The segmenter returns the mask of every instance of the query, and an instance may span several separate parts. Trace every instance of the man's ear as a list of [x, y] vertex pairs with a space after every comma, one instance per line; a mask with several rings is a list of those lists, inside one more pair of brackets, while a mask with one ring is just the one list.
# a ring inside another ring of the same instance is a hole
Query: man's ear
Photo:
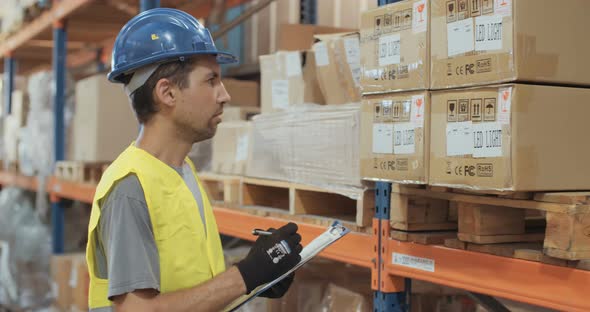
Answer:
[[154, 94], [153, 94], [158, 103], [166, 107], [172, 108], [171, 107], [175, 106], [177, 98], [178, 93], [178, 89], [169, 79], [163, 78], [157, 81], [157, 83], [153, 90]]

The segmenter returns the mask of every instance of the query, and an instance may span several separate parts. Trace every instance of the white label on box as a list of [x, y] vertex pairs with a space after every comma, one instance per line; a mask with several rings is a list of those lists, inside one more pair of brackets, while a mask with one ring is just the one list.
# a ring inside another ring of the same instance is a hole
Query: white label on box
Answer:
[[474, 42], [473, 19], [468, 17], [467, 19], [447, 24], [447, 34], [448, 56], [453, 56], [463, 54], [474, 50]]
[[69, 283], [70, 287], [74, 289], [77, 287], [78, 275], [77, 267], [78, 265], [76, 261], [72, 261], [72, 267], [70, 272], [70, 276]]
[[271, 97], [272, 103], [272, 107], [278, 109], [286, 109], [289, 105], [289, 80], [272, 80], [271, 90], [272, 98]]
[[353, 80], [358, 87], [360, 84], [360, 76], [361, 72], [360, 59], [360, 45], [359, 38], [355, 36], [351, 38], [344, 38], [344, 45], [346, 53], [347, 63], [349, 64], [352, 74]]
[[435, 260], [426, 258], [417, 257], [399, 253], [394, 252], [392, 255], [392, 262], [393, 264], [407, 267], [419, 270], [430, 272], [435, 272]]
[[415, 128], [422, 128], [424, 125], [424, 120], [425, 102], [424, 95], [416, 95], [412, 97], [411, 122], [413, 123]]
[[413, 33], [418, 33], [427, 31], [428, 13], [428, 8], [425, 0], [421, 0], [413, 4], [413, 18], [412, 27]]
[[415, 131], [414, 124], [410, 122], [406, 123], [395, 123], [394, 126], [394, 149], [393, 147], [394, 154], [415, 154]]
[[496, 15], [507, 16], [511, 16], [512, 14], [512, 3], [511, 5], [512, 0], [493, 0], [495, 1], [494, 6], [494, 12]]
[[475, 18], [475, 51], [485, 51], [500, 50], [502, 49], [503, 31], [503, 16], [481, 16]]
[[314, 49], [315, 55], [316, 66], [326, 66], [330, 64], [329, 59], [328, 50], [327, 46], [325, 42], [319, 42], [314, 45]]
[[249, 139], [248, 135], [241, 135], [238, 139], [236, 149], [236, 162], [244, 161], [247, 160], [248, 156]]
[[502, 138], [503, 140], [502, 132], [502, 124], [497, 122], [482, 122], [480, 123], [476, 123], [472, 125], [473, 137], [473, 157], [477, 158], [494, 157], [503, 157], [502, 146]]
[[377, 123], [373, 125], [373, 153], [378, 154], [393, 154], [393, 137], [394, 127], [392, 123]]
[[301, 62], [300, 53], [298, 52], [287, 52], [286, 55], [286, 71], [287, 77], [300, 76], [302, 75]]
[[379, 53], [379, 66], [385, 66], [393, 64], [399, 64], [401, 61], [401, 38], [399, 33], [395, 34], [387, 35], [379, 38], [379, 45], [378, 49]]
[[465, 122], [451, 122], [447, 123], [446, 132], [447, 156], [453, 156], [468, 155], [472, 154], [473, 150], [472, 137], [472, 121], [467, 121]]
[[499, 104], [497, 121], [503, 124], [510, 124], [511, 107], [512, 93], [512, 87], [507, 87], [499, 89], [498, 100]]

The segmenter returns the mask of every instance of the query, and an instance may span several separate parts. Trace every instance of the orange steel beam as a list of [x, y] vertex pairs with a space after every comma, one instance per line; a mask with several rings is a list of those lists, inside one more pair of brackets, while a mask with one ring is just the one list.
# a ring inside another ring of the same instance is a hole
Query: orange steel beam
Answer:
[[[289, 220], [284, 220], [266, 217], [257, 216], [226, 208], [214, 207], [214, 212], [220, 233], [231, 236], [253, 241], [256, 237], [251, 234], [252, 229], [257, 228], [265, 228], [272, 227], [277, 228], [287, 223]], [[372, 235], [356, 233], [349, 233], [349, 234], [322, 252], [320, 256], [330, 259], [365, 267], [371, 268], [372, 264], [371, 260], [372, 254]], [[299, 232], [302, 237], [302, 244], [306, 244], [325, 231], [325, 227], [299, 223]]]
[[63, 0], [54, 3], [53, 7], [49, 10], [43, 13], [37, 18], [29, 23], [16, 33], [3, 41], [0, 45], [0, 55], [4, 56], [7, 52], [12, 51], [23, 45], [28, 41], [34, 38], [43, 31], [52, 27], [53, 23], [65, 17], [81, 7], [95, 0]]
[[48, 191], [52, 196], [52, 202], [60, 199], [68, 199], [77, 200], [86, 203], [90, 204], [92, 203], [96, 187], [96, 185], [76, 182], [66, 181], [58, 179], [59, 178], [52, 177], [48, 184]]
[[5, 171], [0, 171], [0, 185], [7, 186], [14, 186], [32, 191], [37, 191], [38, 184], [36, 177], [29, 177]]
[[[447, 248], [440, 246], [424, 245], [388, 240], [386, 249], [385, 268], [390, 275], [407, 277], [481, 293], [559, 310], [574, 311], [590, 311], [590, 301], [587, 296], [590, 289], [590, 271], [586, 271], [523, 260], [496, 256], [487, 254]], [[393, 252], [398, 253], [398, 264], [393, 264]], [[409, 259], [405, 256], [418, 257]], [[417, 267], [422, 267], [418, 269], [409, 266]]]

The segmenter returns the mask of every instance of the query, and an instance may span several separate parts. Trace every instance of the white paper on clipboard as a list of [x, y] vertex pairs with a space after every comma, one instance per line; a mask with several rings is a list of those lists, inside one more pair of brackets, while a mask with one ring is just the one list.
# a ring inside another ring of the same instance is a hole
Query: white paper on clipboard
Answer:
[[300, 262], [293, 268], [278, 278], [269, 283], [260, 286], [247, 295], [242, 296], [233, 302], [222, 311], [227, 312], [235, 311], [248, 302], [252, 300], [279, 282], [309, 261], [317, 255], [323, 250], [350, 232], [350, 230], [342, 225], [339, 221], [334, 221], [332, 225], [323, 233], [317, 237], [304, 248], [300, 254], [301, 258]]

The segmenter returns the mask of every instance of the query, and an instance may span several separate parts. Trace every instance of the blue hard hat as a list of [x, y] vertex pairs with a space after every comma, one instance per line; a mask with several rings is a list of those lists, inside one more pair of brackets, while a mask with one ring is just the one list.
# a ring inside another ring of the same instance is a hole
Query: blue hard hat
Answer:
[[234, 55], [217, 50], [208, 29], [202, 26], [196, 18], [182, 11], [168, 8], [157, 8], [142, 12], [133, 18], [122, 28], [117, 37], [112, 51], [111, 70], [107, 77], [110, 82], [123, 83], [122, 77], [130, 74], [143, 66], [177, 60], [182, 60], [186, 57], [198, 55], [216, 55], [218, 64], [236, 63], [237, 59]]

